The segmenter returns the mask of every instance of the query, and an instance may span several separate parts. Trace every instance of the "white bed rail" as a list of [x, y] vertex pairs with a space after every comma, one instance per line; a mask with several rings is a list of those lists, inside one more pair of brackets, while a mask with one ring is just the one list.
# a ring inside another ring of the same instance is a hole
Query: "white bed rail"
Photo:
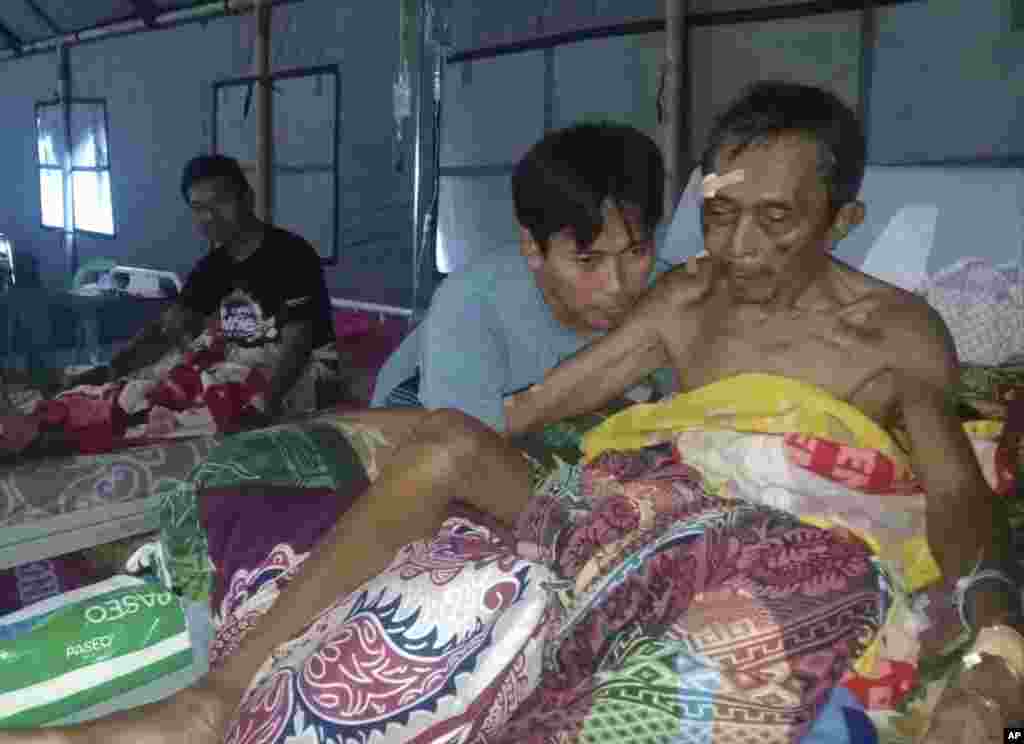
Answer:
[[331, 304], [334, 309], [346, 309], [377, 313], [381, 321], [384, 316], [396, 316], [410, 318], [413, 314], [411, 309], [369, 302], [350, 300], [339, 298], [331, 298]]

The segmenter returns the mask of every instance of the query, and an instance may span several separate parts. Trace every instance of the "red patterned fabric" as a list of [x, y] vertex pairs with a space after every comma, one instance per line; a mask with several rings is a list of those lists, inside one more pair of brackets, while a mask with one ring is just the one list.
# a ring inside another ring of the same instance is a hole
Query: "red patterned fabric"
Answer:
[[[558, 594], [563, 603], [562, 620], [550, 645], [552, 656], [541, 685], [497, 741], [548, 744], [574, 740], [594, 720], [612, 717], [604, 705], [615, 705], [615, 693], [597, 685], [595, 673], [604, 666], [612, 685], [635, 686], [628, 676], [618, 677], [608, 663], [639, 638], [679, 641], [677, 667], [693, 665], [693, 673], [680, 674], [671, 693], [679, 721], [675, 741], [799, 741], [843, 673], [878, 628], [883, 597], [868, 549], [861, 543], [839, 533], [806, 526], [789, 514], [708, 495], [696, 470], [677, 461], [670, 446], [628, 453], [606, 452], [582, 470], [577, 485], [571, 472], [565, 481], [551, 481], [522, 517], [520, 539], [536, 554], [554, 562], [558, 578], [570, 584]], [[660, 692], [639, 687], [639, 693], [656, 699]]]
[[147, 393], [147, 398], [153, 406], [158, 405], [171, 410], [181, 411], [193, 406], [203, 391], [200, 368], [187, 364], [180, 364], [170, 370], [156, 386]]
[[784, 435], [787, 457], [791, 462], [852, 489], [873, 494], [902, 493], [912, 493], [920, 490], [920, 485], [909, 469], [901, 468], [890, 458], [877, 450], [859, 448], [829, 440], [795, 433]]
[[117, 403], [120, 386], [109, 385], [97, 388], [85, 387], [65, 394], [54, 400], [42, 401], [30, 418], [34, 418], [41, 429], [59, 429], [63, 431], [66, 443], [73, 446], [81, 454], [92, 454], [110, 451], [125, 432], [127, 425], [127, 416]]
[[[48, 442], [77, 453], [93, 454], [146, 444], [168, 437], [211, 435], [236, 430], [248, 415], [261, 411], [269, 386], [269, 374], [263, 364], [236, 362], [225, 365], [225, 343], [222, 337], [203, 335], [193, 349], [183, 354], [180, 361], [157, 380], [150, 380], [145, 377], [98, 386], [83, 385], [63, 393], [53, 400], [40, 400], [30, 414], [8, 417], [3, 424], [7, 433], [0, 432], [0, 453], [20, 453], [41, 439], [41, 434], [52, 434]], [[136, 427], [129, 429], [130, 418], [126, 410], [146, 419]], [[230, 366], [226, 373], [220, 368]]]
[[252, 370], [243, 383], [231, 382], [208, 386], [202, 396], [202, 401], [208, 407], [219, 431], [229, 431], [250, 410], [253, 402], [257, 397], [265, 395], [269, 388], [267, 377], [259, 370]]

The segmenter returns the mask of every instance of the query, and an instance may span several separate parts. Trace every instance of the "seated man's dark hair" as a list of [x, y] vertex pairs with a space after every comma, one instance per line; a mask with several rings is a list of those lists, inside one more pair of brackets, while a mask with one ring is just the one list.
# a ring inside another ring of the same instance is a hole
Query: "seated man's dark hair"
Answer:
[[606, 122], [580, 124], [550, 133], [531, 148], [518, 164], [512, 178], [515, 213], [518, 223], [527, 229], [542, 251], [546, 251], [549, 239], [561, 230], [570, 229], [581, 247], [590, 246], [604, 226], [603, 203], [609, 199], [620, 207], [632, 207], [640, 210], [644, 227], [651, 234], [663, 215], [664, 167], [660, 151], [651, 138], [632, 127]]
[[857, 199], [863, 178], [866, 158], [866, 146], [862, 126], [855, 113], [833, 93], [816, 87], [786, 82], [763, 81], [754, 84], [717, 118], [702, 158], [702, 169], [705, 174], [715, 172], [715, 159], [725, 148], [735, 155], [751, 145], [763, 144], [783, 134], [792, 133], [802, 134], [818, 145], [819, 172], [829, 190], [830, 206], [834, 211]]
[[236, 159], [222, 155], [202, 155], [193, 158], [184, 166], [181, 182], [181, 193], [187, 203], [189, 196], [189, 191], [196, 182], [212, 179], [222, 179], [228, 182], [237, 192], [239, 196], [246, 194], [252, 189], [240, 164]]

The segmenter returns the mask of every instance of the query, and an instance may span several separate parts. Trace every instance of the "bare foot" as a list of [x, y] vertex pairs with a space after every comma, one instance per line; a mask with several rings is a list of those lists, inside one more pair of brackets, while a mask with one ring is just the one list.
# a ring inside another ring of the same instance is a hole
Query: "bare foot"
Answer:
[[165, 700], [128, 710], [118, 712], [107, 717], [73, 726], [30, 730], [0, 730], [0, 744], [221, 744], [237, 702], [229, 702], [228, 695], [215, 689], [204, 680]]

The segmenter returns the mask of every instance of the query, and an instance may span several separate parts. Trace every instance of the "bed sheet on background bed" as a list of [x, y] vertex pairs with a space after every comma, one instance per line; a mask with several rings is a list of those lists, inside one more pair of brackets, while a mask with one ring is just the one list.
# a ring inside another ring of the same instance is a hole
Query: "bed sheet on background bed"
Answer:
[[18, 589], [2, 603], [7, 611], [117, 573], [148, 531], [150, 540], [159, 523], [160, 488], [163, 484], [185, 478], [216, 447], [217, 437], [203, 437], [189, 440], [176, 440], [100, 454], [30, 459], [0, 467], [0, 568], [0, 586]]
[[109, 453], [63, 457], [46, 457], [5, 466], [0, 472], [0, 529], [69, 514], [79, 511], [144, 499], [155, 495], [157, 484], [164, 479], [184, 477], [208, 455], [218, 441], [217, 437], [207, 436], [186, 440], [178, 440], [129, 448]]

